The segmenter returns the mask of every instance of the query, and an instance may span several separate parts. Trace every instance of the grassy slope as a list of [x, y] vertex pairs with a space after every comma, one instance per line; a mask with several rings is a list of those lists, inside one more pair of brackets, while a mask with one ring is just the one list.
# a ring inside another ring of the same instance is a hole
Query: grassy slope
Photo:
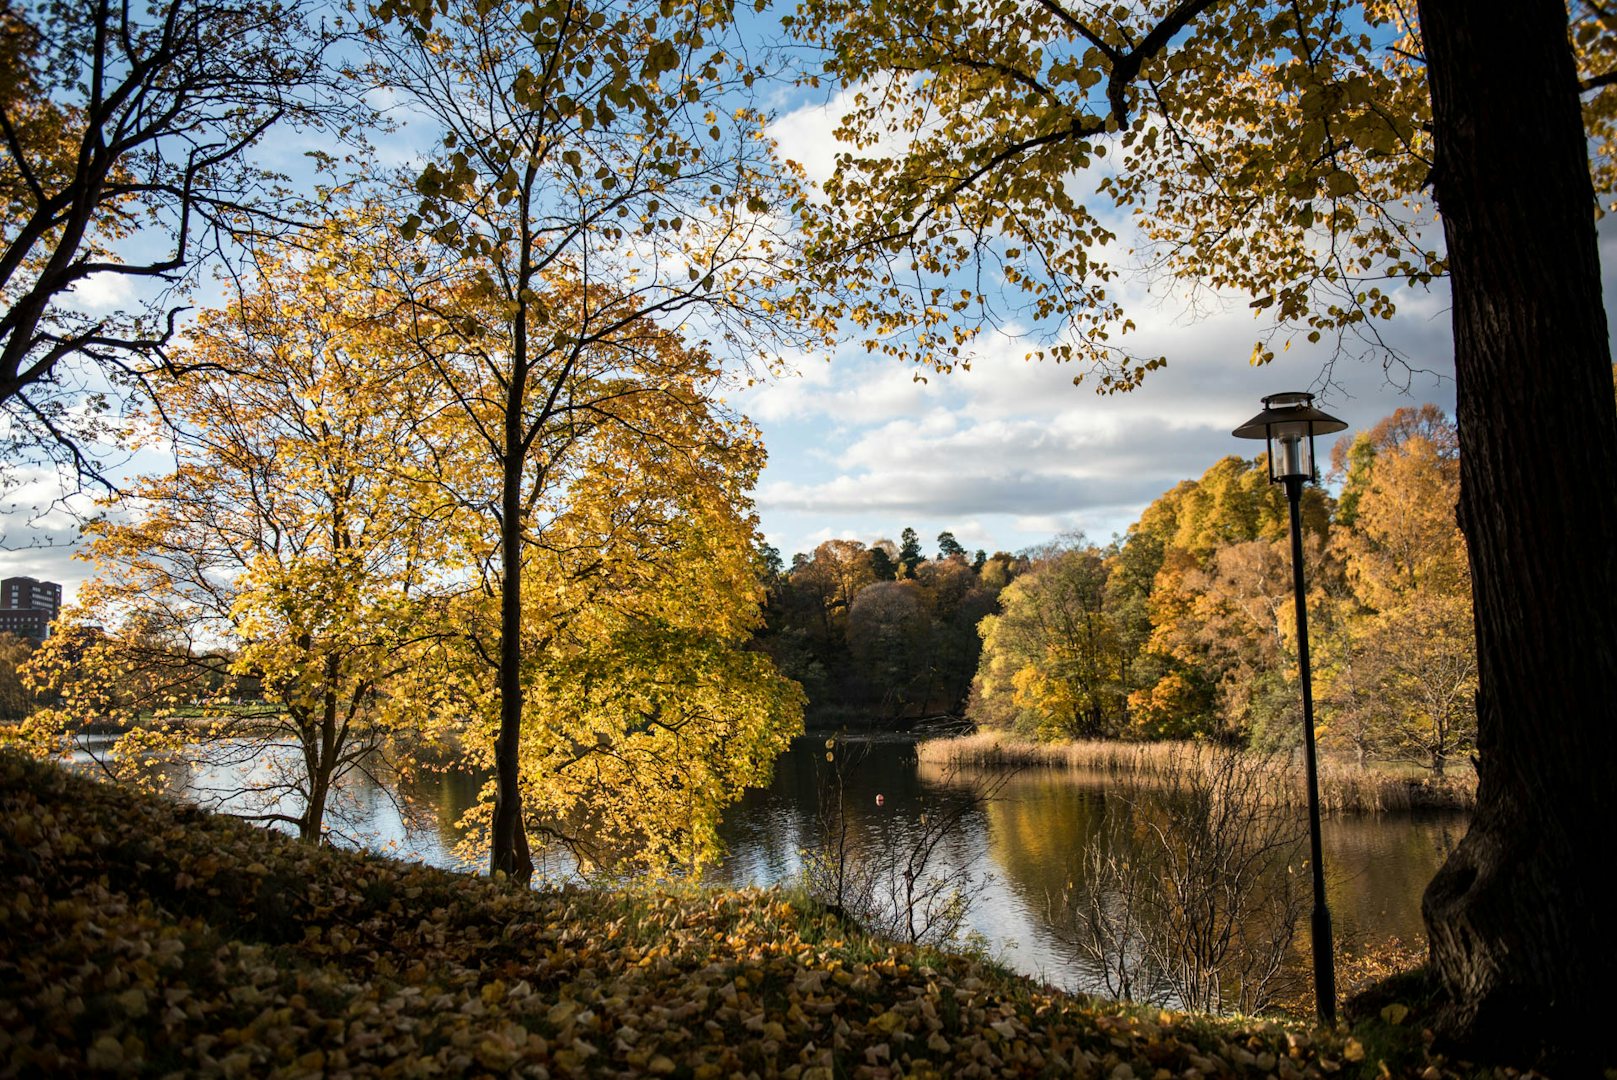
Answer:
[[250, 1076], [519, 1074], [523, 1075], [830, 1076], [1102, 1076], [1107, 1077], [1381, 1075], [1379, 1057], [1393, 1053], [1393, 1075], [1466, 1076], [1465, 1070], [1426, 1055], [1411, 1020], [1360, 1040], [1253, 1021], [1212, 1021], [1055, 994], [973, 958], [920, 952], [850, 932], [830, 916], [775, 892], [534, 892], [375, 856], [307, 848], [241, 823], [67, 775], [56, 768], [0, 753], [0, 1007], [0, 1075], [86, 1072]]

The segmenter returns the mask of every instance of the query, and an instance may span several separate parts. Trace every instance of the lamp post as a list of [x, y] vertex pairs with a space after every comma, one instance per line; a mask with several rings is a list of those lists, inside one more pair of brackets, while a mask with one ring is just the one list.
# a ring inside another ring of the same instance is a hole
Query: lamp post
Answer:
[[1289, 505], [1298, 651], [1303, 707], [1305, 759], [1314, 904], [1310, 923], [1317, 1011], [1322, 1024], [1335, 1023], [1335, 983], [1331, 925], [1325, 894], [1322, 851], [1300, 509], [1300, 498], [1305, 482], [1318, 482], [1313, 436], [1343, 431], [1348, 424], [1314, 408], [1312, 393], [1288, 392], [1263, 397], [1264, 410], [1234, 431], [1234, 436], [1266, 441], [1270, 482], [1283, 484]]

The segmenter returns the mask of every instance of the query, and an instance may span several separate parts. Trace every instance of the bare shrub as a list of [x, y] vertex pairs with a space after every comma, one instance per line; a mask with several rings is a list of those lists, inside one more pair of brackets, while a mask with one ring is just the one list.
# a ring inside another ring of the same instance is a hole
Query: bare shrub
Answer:
[[985, 802], [999, 795], [1013, 773], [1002, 773], [945, 786], [929, 794], [923, 811], [914, 820], [887, 818], [856, 823], [849, 800], [849, 781], [866, 757], [868, 745], [838, 737], [826, 740], [825, 753], [829, 766], [820, 775], [817, 844], [804, 853], [806, 889], [829, 909], [875, 934], [923, 945], [958, 944], [964, 938], [971, 907], [990, 879], [972, 871], [972, 856], [961, 845], [969, 821]]
[[1093, 963], [1108, 992], [1118, 997], [1211, 1013], [1263, 1011], [1285, 998], [1292, 977], [1284, 962], [1306, 903], [1306, 876], [1300, 872], [1303, 831], [1297, 816], [1264, 795], [1262, 784], [1272, 780], [1275, 764], [1245, 751], [1211, 748], [1199, 763], [1174, 766], [1152, 783], [1154, 799], [1123, 798], [1130, 812], [1114, 815], [1085, 851], [1084, 881], [1072, 883], [1055, 902], [1052, 920], [1079, 954]]

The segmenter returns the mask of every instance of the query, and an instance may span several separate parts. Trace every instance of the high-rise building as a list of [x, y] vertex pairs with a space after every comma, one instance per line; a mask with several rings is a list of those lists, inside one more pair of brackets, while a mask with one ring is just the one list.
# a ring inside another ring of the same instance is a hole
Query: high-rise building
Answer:
[[25, 577], [11, 577], [0, 581], [0, 632], [8, 632], [42, 640], [48, 635], [50, 623], [60, 611], [62, 589], [61, 584]]

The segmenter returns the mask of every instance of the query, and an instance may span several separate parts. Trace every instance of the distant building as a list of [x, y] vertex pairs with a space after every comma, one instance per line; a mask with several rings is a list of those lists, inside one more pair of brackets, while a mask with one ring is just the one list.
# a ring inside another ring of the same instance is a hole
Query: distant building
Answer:
[[62, 588], [60, 584], [26, 577], [11, 577], [0, 581], [0, 631], [42, 640], [48, 635], [50, 623], [60, 611]]

